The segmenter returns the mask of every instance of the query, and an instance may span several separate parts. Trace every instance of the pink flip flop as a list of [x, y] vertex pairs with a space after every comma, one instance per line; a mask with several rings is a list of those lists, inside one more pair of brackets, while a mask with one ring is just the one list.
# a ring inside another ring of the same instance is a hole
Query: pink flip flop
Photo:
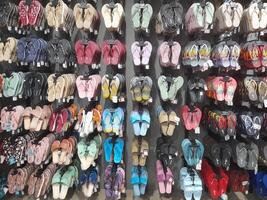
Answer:
[[179, 59], [181, 51], [181, 46], [178, 42], [174, 42], [172, 46], [171, 47], [172, 55], [170, 64], [174, 67], [177, 67], [179, 63]]
[[167, 167], [166, 178], [166, 192], [167, 194], [171, 194], [172, 190], [172, 186], [174, 182], [173, 174], [169, 167]]
[[141, 64], [140, 54], [141, 52], [141, 48], [142, 47], [138, 46], [138, 42], [134, 42], [131, 46], [131, 50], [133, 58], [134, 65], [136, 66], [140, 66]]
[[235, 91], [237, 87], [237, 82], [234, 78], [230, 77], [229, 80], [229, 82], [226, 82], [226, 88], [225, 101], [228, 102], [232, 102], [233, 100]]
[[225, 84], [223, 80], [223, 77], [216, 77], [213, 81], [212, 83], [216, 93], [216, 99], [219, 101], [224, 101], [224, 94], [225, 88]]
[[152, 46], [150, 42], [149, 41], [145, 41], [144, 43], [145, 45], [142, 50], [142, 59], [141, 61], [142, 65], [148, 65], [150, 60], [150, 58], [152, 51]]
[[85, 85], [85, 80], [81, 80], [83, 79], [83, 76], [78, 76], [76, 80], [76, 85], [78, 92], [79, 98], [86, 98], [87, 94], [86, 83]]
[[160, 62], [161, 66], [167, 67], [168, 66], [170, 61], [169, 57], [170, 53], [170, 45], [169, 47], [168, 42], [163, 42], [160, 46], [158, 52], [160, 58]]

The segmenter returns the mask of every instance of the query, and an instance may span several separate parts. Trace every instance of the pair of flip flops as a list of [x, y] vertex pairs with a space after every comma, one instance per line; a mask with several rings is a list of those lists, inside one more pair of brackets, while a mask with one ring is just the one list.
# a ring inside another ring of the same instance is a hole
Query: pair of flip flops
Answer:
[[104, 148], [105, 158], [106, 162], [111, 163], [109, 162], [113, 162], [117, 164], [118, 164], [122, 163], [123, 159], [124, 144], [124, 140], [122, 138], [112, 137], [108, 137], [104, 142]]
[[237, 116], [234, 112], [230, 111], [219, 111], [208, 109], [204, 109], [203, 114], [204, 114], [203, 117], [207, 128], [213, 132], [211, 133], [217, 134], [225, 138], [225, 140], [229, 140], [231, 136], [232, 137], [236, 138], [237, 122]]
[[191, 140], [186, 138], [186, 139], [183, 140], [181, 145], [184, 157], [188, 166], [194, 166], [198, 165], [201, 161], [203, 157], [204, 153], [204, 147], [202, 143], [198, 140], [197, 139], [193, 139]]
[[242, 142], [235, 141], [231, 141], [231, 143], [233, 154], [233, 160], [237, 163], [238, 167], [243, 168], [248, 170], [252, 170], [256, 171], [258, 167], [258, 163], [259, 151], [258, 146], [254, 143], [253, 142], [250, 144], [246, 144]]
[[47, 42], [47, 57], [50, 64], [58, 65], [66, 69], [67, 68], [75, 66], [76, 60], [75, 51], [70, 41], [66, 39], [61, 39], [55, 38]]
[[50, 102], [59, 101], [66, 101], [72, 99], [74, 94], [75, 88], [75, 82], [77, 83], [76, 76], [75, 74], [62, 74], [64, 75], [56, 74], [50, 74], [47, 80], [48, 85], [47, 94], [47, 100]]
[[38, 28], [40, 27], [44, 27], [45, 23], [45, 12], [44, 8], [41, 3], [37, 0], [31, 1], [29, 5], [26, 0], [22, 0], [18, 5], [19, 22], [21, 27], [26, 27], [30, 26]]
[[248, 42], [243, 45], [242, 46], [240, 57], [240, 59], [242, 66], [247, 69], [256, 69], [261, 70], [267, 67], [267, 53], [266, 55], [267, 49], [267, 43], [264, 41], [250, 41], [252, 42]]
[[159, 59], [160, 61], [160, 65], [163, 67], [172, 67], [179, 68], [179, 61], [181, 50], [181, 46], [178, 42], [174, 41], [170, 42], [164, 42], [159, 46], [158, 51]]
[[161, 108], [159, 108], [158, 111], [158, 117], [162, 133], [165, 136], [172, 136], [176, 127], [178, 124], [180, 120], [176, 113], [175, 112], [171, 110], [172, 111], [167, 112]]
[[35, 131], [37, 132], [41, 130], [46, 130], [48, 127], [50, 118], [52, 114], [52, 110], [50, 106], [48, 105], [44, 105], [43, 107], [37, 106], [37, 107], [33, 109], [32, 107], [26, 107], [23, 112], [23, 117], [24, 129], [27, 130]]
[[102, 55], [104, 62], [105, 65], [118, 65], [120, 68], [125, 61], [126, 51], [126, 49], [125, 44], [118, 40], [105, 40], [102, 45]]
[[229, 178], [226, 172], [223, 168], [214, 168], [209, 164], [207, 160], [204, 159], [202, 162], [202, 169], [200, 173], [203, 181], [208, 190], [211, 197], [212, 198], [216, 199], [219, 198], [227, 192], [228, 185], [229, 181]]
[[222, 41], [214, 47], [213, 48], [211, 55], [211, 58], [215, 67], [222, 67], [227, 69], [228, 70], [230, 69], [235, 70], [239, 70], [240, 68], [239, 61], [239, 57], [241, 52], [241, 48], [237, 42], [233, 41]]
[[211, 28], [211, 26], [213, 22], [213, 18], [215, 10], [215, 9], [214, 5], [210, 2], [206, 2], [204, 3], [193, 3], [187, 11], [185, 15], [185, 23], [187, 31], [191, 34], [197, 32], [203, 31], [205, 32], [209, 32]]
[[12, 108], [7, 107], [3, 107], [1, 110], [1, 129], [7, 131], [7, 132], [19, 130], [18, 129], [22, 126], [23, 122], [23, 113], [24, 109], [22, 106], [18, 105], [19, 106], [11, 107]]
[[93, 167], [91, 168], [90, 168], [86, 171], [84, 171], [80, 174], [79, 179], [79, 183], [82, 187], [82, 191], [85, 197], [89, 198], [90, 197], [96, 192], [97, 192], [99, 186], [98, 182], [99, 176], [99, 171], [97, 167]]
[[9, 2], [2, 2], [4, 3], [0, 5], [0, 11], [1, 15], [0, 20], [0, 26], [3, 27], [8, 27], [9, 30], [15, 30], [15, 27], [19, 28], [18, 17], [19, 17], [18, 13], [18, 9], [16, 4]]
[[158, 184], [159, 192], [161, 195], [167, 194], [171, 194], [172, 192], [172, 187], [174, 184], [174, 177], [172, 172], [170, 168], [168, 167], [164, 168], [164, 167], [161, 161], [159, 160], [157, 160], [156, 163], [156, 172], [157, 180]]
[[[75, 26], [75, 20], [73, 12], [74, 11], [70, 8], [68, 6], [63, 0], [59, 0], [56, 2], [50, 2], [46, 5], [45, 10], [45, 15], [47, 22], [48, 26], [57, 29], [55, 30], [64, 29], [62, 30], [68, 33], [71, 34]], [[56, 7], [57, 9], [54, 8]]]
[[27, 181], [34, 170], [34, 166], [29, 164], [25, 166], [20, 168], [13, 168], [8, 172], [7, 181], [8, 190], [10, 194], [14, 194], [23, 191], [26, 187]]
[[120, 135], [120, 137], [123, 133], [124, 114], [123, 108], [119, 107], [115, 109], [107, 109], [109, 108], [104, 109], [103, 113], [102, 114], [102, 127], [104, 132], [107, 133], [113, 133], [116, 135]]
[[133, 192], [135, 197], [140, 197], [140, 196], [145, 194], [146, 188], [146, 186], [148, 182], [148, 173], [146, 168], [144, 167], [133, 166], [131, 170], [131, 183], [133, 186]]
[[241, 112], [238, 116], [237, 120], [237, 124], [240, 132], [242, 136], [247, 137], [251, 137], [255, 139], [259, 139], [262, 125], [263, 123], [263, 117], [261, 113], [253, 113], [253, 114], [250, 112]]
[[102, 7], [101, 11], [104, 21], [105, 26], [108, 30], [112, 31], [116, 31], [119, 32], [121, 28], [122, 23], [125, 16], [124, 9], [121, 3], [117, 3], [111, 2], [108, 4], [104, 4]]
[[98, 30], [98, 27], [100, 23], [100, 16], [97, 10], [92, 4], [88, 3], [82, 4], [84, 3], [76, 3], [73, 9], [73, 14], [75, 19], [76, 25], [77, 28], [81, 30], [89, 31], [95, 34], [97, 34]]
[[174, 159], [176, 159], [178, 155], [178, 148], [176, 144], [168, 138], [165, 138], [161, 137], [157, 139], [156, 152], [157, 159], [161, 162], [165, 169], [168, 167], [170, 167], [173, 165]]
[[213, 64], [210, 58], [211, 52], [212, 50], [211, 45], [208, 41], [204, 40], [199, 40], [195, 41], [192, 41], [188, 43], [185, 47], [183, 51], [183, 55], [182, 60], [183, 65], [190, 66], [194, 70], [206, 71], [209, 68], [213, 66]]
[[260, 171], [255, 174], [253, 171], [249, 173], [250, 177], [250, 183], [257, 196], [265, 198], [267, 195], [267, 176], [266, 171]]
[[200, 200], [202, 195], [202, 189], [203, 191], [202, 185], [202, 181], [196, 170], [191, 168], [183, 167], [180, 170], [180, 189], [184, 191], [184, 196], [186, 200], [192, 200], [190, 199], [194, 198], [194, 200]]
[[17, 50], [16, 52], [18, 40], [16, 38], [12, 37], [8, 37], [8, 38], [0, 43], [0, 62], [6, 61], [4, 62], [12, 63], [17, 61]]
[[257, 32], [258, 31], [265, 29], [267, 26], [267, 3], [265, 2], [251, 2], [247, 8], [245, 9], [244, 10], [241, 21], [241, 31], [245, 33]]
[[140, 30], [140, 29], [145, 31], [148, 32], [148, 28], [153, 14], [153, 9], [151, 5], [150, 4], [140, 3], [136, 3], [132, 6], [131, 10], [131, 14], [134, 27], [136, 30]]
[[229, 169], [231, 163], [232, 151], [231, 147], [229, 143], [223, 142], [217, 143], [213, 138], [209, 136], [205, 136], [204, 139], [203, 143], [205, 146], [205, 156], [207, 156], [217, 168], [222, 166], [224, 168]]
[[28, 195], [33, 196], [36, 198], [40, 198], [46, 195], [48, 191], [49, 190], [53, 175], [54, 175], [57, 169], [57, 167], [55, 164], [51, 163], [44, 169], [40, 168], [42, 167], [37, 167], [31, 175], [30, 175], [28, 180], [27, 181], [28, 191]]
[[226, 31], [230, 31], [240, 26], [241, 20], [243, 21], [243, 7], [241, 3], [235, 2], [223, 2], [217, 10], [216, 10], [214, 18], [214, 31], [217, 33], [222, 33]]
[[48, 61], [47, 52], [48, 43], [44, 40], [42, 38], [25, 37], [21, 38], [20, 38], [17, 43], [17, 59], [20, 63], [22, 65], [27, 65], [32, 64], [37, 66], [38, 67], [43, 66], [48, 63], [46, 62]]
[[132, 150], [131, 148], [132, 156], [132, 165], [135, 166], [145, 166], [149, 151], [149, 146], [148, 142], [144, 139], [134, 139], [134, 141], [132, 143]]
[[149, 76], [145, 76], [137, 77], [138, 76], [131, 78], [130, 89], [132, 96], [132, 100], [138, 102], [142, 102], [147, 103], [151, 98], [151, 92], [153, 83], [151, 78]]
[[32, 72], [28, 72], [26, 73], [25, 74], [23, 88], [23, 92], [22, 96], [26, 98], [39, 98], [40, 101], [46, 100], [48, 87], [48, 77], [49, 75], [45, 73], [41, 73], [37, 72], [38, 73]]
[[193, 129], [196, 133], [196, 128], [197, 130], [200, 126], [200, 122], [202, 118], [202, 111], [197, 106], [185, 105], [181, 108], [181, 114], [186, 130], [191, 131], [193, 131]]
[[45, 162], [50, 154], [51, 147], [56, 138], [56, 135], [52, 133], [49, 134], [38, 141], [36, 141], [36, 138], [28, 142], [25, 152], [25, 156], [27, 160], [28, 163], [31, 164], [39, 165]]
[[219, 76], [215, 77], [209, 76], [206, 81], [207, 87], [206, 95], [210, 98], [211, 98], [218, 101], [224, 101], [229, 105], [233, 105], [233, 101], [235, 93], [237, 86], [237, 81], [232, 77], [227, 76], [223, 77]]
[[22, 72], [12, 72], [10, 76], [8, 76], [4, 75], [3, 78], [4, 78], [3, 83], [3, 96], [6, 97], [15, 97], [22, 96], [24, 88], [24, 84], [25, 76], [26, 74]]
[[57, 171], [54, 175], [51, 182], [52, 186], [52, 189], [53, 199], [65, 199], [67, 195], [69, 188], [72, 188], [75, 183], [78, 182], [78, 168], [74, 165], [70, 165], [68, 166], [67, 166], [58, 170]]
[[230, 179], [229, 183], [230, 187], [233, 192], [240, 192], [244, 194], [248, 194], [250, 185], [250, 179], [248, 171], [246, 170], [235, 168], [231, 168], [229, 172], [229, 179]]
[[104, 98], [107, 99], [109, 98], [111, 100], [115, 103], [116, 103], [120, 100], [120, 96], [121, 98], [124, 91], [122, 90], [125, 89], [125, 79], [124, 75], [120, 74], [116, 74], [115, 76], [108, 74], [107, 74], [102, 77], [101, 85], [102, 91], [102, 93]]
[[87, 65], [92, 65], [92, 68], [98, 68], [99, 66], [100, 61], [101, 57], [101, 51], [100, 47], [96, 42], [92, 41], [88, 41], [78, 40], [75, 44], [75, 51], [78, 64], [82, 65], [86, 64]]
[[133, 58], [134, 65], [137, 66], [144, 66], [149, 67], [149, 63], [152, 52], [152, 44], [148, 41], [135, 41], [131, 46], [131, 50]]
[[53, 163], [56, 164], [64, 165], [68, 165], [72, 162], [72, 158], [76, 151], [77, 139], [73, 136], [71, 136], [71, 137], [60, 140], [54, 140], [54, 141], [51, 146], [52, 158]]
[[252, 102], [258, 102], [263, 103], [266, 101], [267, 97], [267, 79], [265, 78], [250, 77], [246, 77], [243, 81], [243, 83], [242, 85], [245, 90], [246, 95], [247, 93], [248, 99]]
[[102, 129], [101, 125], [102, 113], [102, 106], [100, 105], [98, 105], [93, 108], [89, 109], [87, 108], [83, 108], [79, 111], [78, 115], [78, 119], [75, 125], [75, 131], [76, 129], [79, 133], [79, 136], [83, 138], [88, 136], [92, 133], [93, 133], [96, 128], [99, 131], [103, 130]]
[[84, 99], [82, 98], [87, 98], [89, 102], [90, 101], [93, 99], [98, 97], [98, 92], [100, 88], [101, 80], [101, 76], [98, 74], [95, 74], [91, 75], [81, 75], [77, 77], [76, 81], [76, 85], [78, 92], [79, 98]]
[[149, 112], [147, 109], [145, 109], [141, 111], [135, 110], [134, 109], [131, 113], [130, 119], [132, 126], [133, 124], [134, 134], [137, 136], [146, 136], [148, 129], [149, 129], [151, 120]]
[[66, 131], [73, 125], [76, 118], [78, 114], [77, 105], [75, 104], [71, 104], [68, 108], [64, 108], [54, 109], [54, 110], [50, 118], [49, 125], [49, 131], [52, 132], [61, 133]]
[[174, 0], [176, 1], [165, 2], [161, 7], [156, 19], [156, 33], [159, 34], [178, 34], [180, 33], [180, 29], [182, 25], [183, 19], [183, 6], [178, 2], [180, 1]]
[[110, 164], [109, 164], [105, 170], [104, 182], [104, 186], [106, 198], [111, 199], [120, 199], [123, 192], [124, 194], [125, 192], [125, 171], [120, 165]]
[[174, 77], [168, 77], [164, 75], [161, 75], [158, 79], [158, 81], [157, 81], [160, 92], [161, 99], [164, 101], [169, 101], [167, 100], [173, 101], [177, 100], [176, 99], [177, 94], [179, 90], [180, 89], [181, 89], [184, 83], [184, 80], [182, 76]]
[[190, 98], [191, 101], [189, 102], [196, 103], [203, 103], [205, 98], [205, 91], [207, 88], [207, 86], [204, 79], [196, 77], [191, 78], [189, 79], [187, 84], [188, 86], [188, 91]]
[[91, 166], [95, 166], [95, 162], [94, 161], [98, 158], [101, 147], [102, 140], [100, 135], [96, 135], [95, 137], [90, 140], [86, 139], [80, 140], [77, 146], [78, 156], [80, 160], [81, 164], [81, 168], [82, 170], [86, 170]]

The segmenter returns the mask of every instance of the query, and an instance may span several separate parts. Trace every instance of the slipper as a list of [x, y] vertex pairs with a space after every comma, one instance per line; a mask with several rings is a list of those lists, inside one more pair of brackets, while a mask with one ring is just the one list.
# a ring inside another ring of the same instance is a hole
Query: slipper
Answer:
[[142, 16], [141, 28], [144, 30], [147, 30], [149, 26], [153, 13], [153, 9], [151, 5], [149, 4], [145, 4], [143, 9]]
[[141, 195], [144, 195], [145, 193], [146, 187], [148, 183], [148, 173], [146, 168], [145, 167], [141, 167], [140, 170], [141, 170], [140, 177], [140, 191]]
[[101, 12], [104, 19], [104, 23], [106, 28], [109, 29], [112, 27], [112, 21], [111, 12], [112, 12], [110, 8], [109, 9], [108, 4], [104, 4], [102, 7]]
[[162, 164], [160, 160], [157, 160], [156, 163], [156, 169], [157, 179], [158, 183], [159, 191], [160, 194], [164, 194], [166, 193], [165, 184], [166, 178]]
[[140, 125], [141, 119], [141, 117], [138, 111], [132, 111], [131, 114], [130, 120], [132, 125], [133, 125], [134, 130], [134, 134], [137, 136], [141, 135], [140, 134], [141, 129], [139, 123]]
[[108, 138], [104, 141], [103, 147], [104, 145], [104, 151], [106, 163], [107, 161], [108, 163], [111, 162], [111, 158], [113, 149], [112, 138], [110, 137]]
[[134, 166], [138, 166], [139, 164], [139, 147], [138, 140], [136, 139], [134, 139], [132, 143], [132, 147], [131, 151], [132, 155], [132, 165]]
[[257, 93], [257, 84], [255, 80], [251, 77], [246, 77], [244, 80], [244, 84], [248, 92], [249, 99], [252, 101], [257, 101], [258, 98]]
[[172, 192], [172, 186], [174, 183], [174, 178], [172, 172], [169, 167], [167, 167], [166, 176], [166, 192], [167, 194], [171, 194]]
[[131, 9], [131, 15], [133, 23], [134, 29], [139, 29], [141, 25], [140, 23], [141, 15], [140, 8], [139, 10], [140, 5], [141, 4], [137, 3], [133, 5]]
[[150, 122], [151, 120], [150, 115], [148, 110], [144, 109], [141, 116], [141, 125], [140, 132], [140, 136], [145, 136], [149, 127], [150, 127]]
[[166, 135], [168, 136], [172, 136], [174, 132], [175, 128], [177, 124], [177, 116], [175, 112], [173, 111], [171, 111], [168, 117], [169, 118], [168, 123], [168, 125]]
[[57, 171], [54, 175], [52, 179], [52, 183], [51, 181], [52, 187], [53, 199], [59, 199], [60, 193], [60, 186], [62, 175], [60, 170], [57, 170]]
[[163, 135], [167, 136], [167, 133], [169, 125], [168, 120], [169, 120], [168, 118], [168, 114], [163, 110], [162, 109], [159, 113], [159, 121], [161, 128], [161, 132], [162, 130]]
[[132, 57], [133, 55], [133, 61], [135, 66], [140, 66], [141, 64], [141, 55], [140, 57], [141, 50], [140, 45], [139, 47], [138, 42], [134, 42], [131, 47]]
[[112, 28], [113, 28], [117, 30], [119, 29], [122, 22], [122, 18], [123, 18], [125, 14], [124, 15], [124, 10], [122, 4], [118, 3], [117, 4], [116, 2], [115, 7], [112, 11]]
[[141, 64], [145, 66], [148, 65], [149, 65], [150, 58], [152, 53], [152, 46], [150, 42], [149, 41], [145, 41], [144, 44], [145, 45], [142, 49]]
[[134, 195], [135, 197], [139, 197], [141, 194], [139, 186], [140, 182], [139, 174], [138, 172], [138, 168], [137, 166], [133, 166], [131, 170], [131, 184], [133, 185], [133, 189]]
[[113, 100], [113, 98], [118, 96], [119, 89], [121, 84], [122, 84], [120, 81], [119, 77], [115, 75], [111, 81], [110, 84], [110, 99]]
[[142, 141], [140, 149], [141, 156], [139, 157], [139, 161], [138, 165], [141, 166], [145, 166], [149, 151], [149, 146], [148, 142], [144, 139], [142, 139]]

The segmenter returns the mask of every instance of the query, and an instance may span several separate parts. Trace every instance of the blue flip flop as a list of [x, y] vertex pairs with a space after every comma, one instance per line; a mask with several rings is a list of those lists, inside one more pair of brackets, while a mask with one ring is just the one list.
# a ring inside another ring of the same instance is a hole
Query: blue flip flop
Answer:
[[147, 109], [144, 109], [141, 117], [142, 122], [141, 127], [140, 134], [141, 136], [145, 136], [150, 125], [151, 120], [149, 112]]
[[112, 140], [111, 142], [112, 138], [110, 137], [108, 138], [104, 141], [104, 148], [105, 158], [106, 162], [111, 162], [111, 158], [113, 147]]
[[184, 192], [184, 196], [186, 200], [191, 200], [192, 198], [193, 193], [193, 189], [192, 184], [193, 184], [192, 179], [188, 173], [188, 169], [186, 167], [182, 167], [184, 168], [181, 168], [180, 173], [180, 186], [181, 190], [185, 191]]
[[141, 194], [139, 186], [140, 182], [140, 178], [138, 172], [138, 168], [137, 166], [133, 166], [131, 170], [131, 183], [133, 186], [133, 188], [134, 196], [139, 197]]
[[186, 162], [189, 166], [193, 166], [193, 164], [189, 154], [189, 151], [188, 151], [190, 147], [191, 143], [189, 139], [185, 139], [181, 142], [183, 143], [181, 144], [184, 157], [186, 161]]
[[103, 131], [107, 133], [111, 133], [112, 131], [112, 115], [110, 111], [110, 109], [104, 109], [103, 113], [102, 114], [102, 123]]
[[137, 136], [141, 135], [140, 134], [140, 129], [141, 129], [140, 127], [141, 117], [138, 111], [133, 111], [131, 112], [130, 121], [133, 126], [134, 132], [134, 134]]
[[113, 119], [112, 124], [113, 132], [117, 134], [119, 134], [120, 131], [122, 127], [124, 119], [124, 112], [122, 108], [118, 107], [119, 108], [116, 108], [113, 114]]
[[140, 170], [141, 170], [140, 179], [140, 191], [141, 195], [144, 195], [145, 194], [146, 186], [148, 182], [148, 173], [146, 167], [141, 167]]
[[114, 163], [118, 164], [121, 163], [123, 155], [124, 145], [124, 140], [121, 138], [117, 138], [114, 146]]

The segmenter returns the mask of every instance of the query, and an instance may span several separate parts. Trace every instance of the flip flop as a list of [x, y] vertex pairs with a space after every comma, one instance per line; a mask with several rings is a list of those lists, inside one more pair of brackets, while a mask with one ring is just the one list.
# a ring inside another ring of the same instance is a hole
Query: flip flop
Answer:
[[144, 101], [148, 101], [151, 97], [151, 92], [153, 83], [151, 78], [149, 76], [145, 76], [143, 81], [142, 88], [142, 98]]
[[166, 137], [168, 129], [169, 125], [168, 122], [169, 118], [168, 120], [168, 115], [164, 110], [160, 110], [162, 111], [159, 111], [159, 121], [161, 128], [161, 130], [164, 136], [165, 135]]
[[108, 77], [108, 75], [104, 75], [102, 79], [101, 83], [103, 98], [105, 98], [105, 99], [109, 98], [110, 94], [109, 85], [110, 87], [110, 81]]
[[167, 101], [169, 98], [168, 88], [168, 84], [166, 80], [166, 76], [162, 75], [158, 78], [158, 85], [160, 92], [161, 98], [163, 101]]
[[124, 142], [124, 140], [120, 138], [117, 138], [114, 146], [114, 163], [118, 163], [117, 164], [121, 163], [121, 162], [123, 158]]
[[106, 162], [111, 162], [111, 158], [113, 149], [112, 138], [110, 137], [105, 140], [103, 145], [104, 149], [105, 158]]
[[140, 191], [141, 195], [144, 195], [145, 193], [146, 187], [148, 183], [148, 173], [146, 168], [145, 167], [141, 167], [140, 170], [141, 170], [140, 177]]
[[183, 86], [184, 81], [183, 77], [179, 76], [175, 78], [174, 78], [172, 83], [168, 92], [168, 96], [171, 101], [175, 100], [177, 95], [178, 90]]
[[102, 114], [102, 123], [103, 131], [107, 133], [111, 133], [113, 129], [112, 124], [112, 113], [111, 115], [110, 109], [104, 109], [103, 113]]
[[141, 121], [141, 117], [138, 111], [132, 111], [131, 114], [130, 120], [132, 125], [133, 125], [134, 130], [134, 134], [137, 136], [139, 136], [141, 131], [140, 123]]
[[165, 184], [166, 178], [162, 164], [160, 160], [157, 160], [156, 163], [156, 169], [157, 179], [158, 183], [159, 191], [160, 194], [164, 194], [166, 193]]
[[171, 111], [168, 117], [169, 118], [168, 123], [168, 125], [166, 135], [168, 136], [172, 136], [174, 132], [175, 128], [177, 124], [177, 116], [175, 112], [173, 111]]
[[122, 108], [118, 107], [119, 108], [116, 108], [113, 114], [112, 128], [113, 132], [119, 135], [119, 134], [123, 127], [124, 116], [124, 112]]

